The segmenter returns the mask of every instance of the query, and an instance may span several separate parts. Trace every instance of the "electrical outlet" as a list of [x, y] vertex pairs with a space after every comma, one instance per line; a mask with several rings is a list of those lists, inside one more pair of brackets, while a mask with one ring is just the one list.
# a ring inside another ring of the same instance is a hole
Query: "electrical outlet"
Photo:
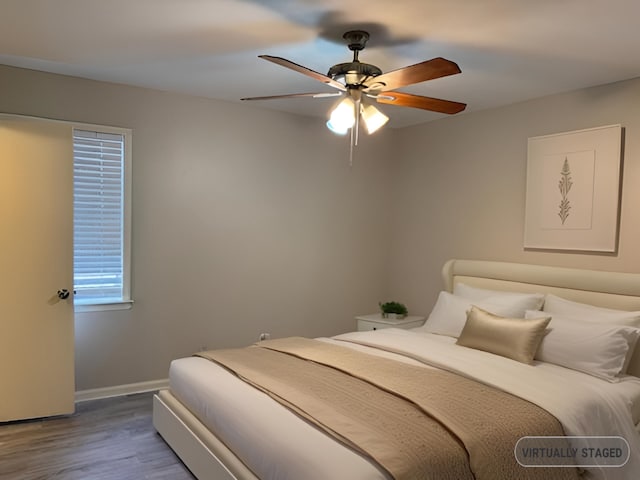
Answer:
[[269, 340], [271, 336], [270, 333], [261, 333], [259, 336], [259, 341]]

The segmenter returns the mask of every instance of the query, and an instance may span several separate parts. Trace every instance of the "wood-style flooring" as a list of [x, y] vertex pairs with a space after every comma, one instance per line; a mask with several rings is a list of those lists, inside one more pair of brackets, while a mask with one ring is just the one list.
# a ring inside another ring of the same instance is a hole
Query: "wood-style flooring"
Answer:
[[156, 432], [152, 425], [152, 392], [134, 395], [77, 403], [75, 415], [62, 417], [0, 424], [0, 480], [195, 480], [193, 476]]

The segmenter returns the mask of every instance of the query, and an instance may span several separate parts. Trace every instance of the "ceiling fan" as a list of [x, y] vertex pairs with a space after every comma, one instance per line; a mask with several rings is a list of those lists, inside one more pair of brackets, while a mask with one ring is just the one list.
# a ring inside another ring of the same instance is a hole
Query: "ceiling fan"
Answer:
[[351, 62], [337, 64], [331, 67], [326, 75], [320, 73], [280, 57], [261, 55], [259, 57], [317, 80], [340, 91], [338, 92], [312, 93], [299, 93], [245, 98], [241, 100], [263, 100], [306, 97], [320, 98], [344, 96], [332, 110], [327, 126], [336, 133], [345, 134], [350, 130], [352, 135], [351, 145], [357, 144], [357, 133], [361, 119], [368, 133], [373, 133], [385, 124], [390, 119], [372, 104], [376, 103], [415, 108], [447, 114], [459, 113], [466, 108], [466, 104], [457, 102], [399, 92], [394, 89], [462, 72], [456, 63], [440, 57], [385, 73], [376, 66], [358, 61], [359, 52], [363, 50], [369, 38], [369, 33], [362, 30], [353, 30], [345, 33], [343, 37], [348, 43], [348, 47], [354, 54]]

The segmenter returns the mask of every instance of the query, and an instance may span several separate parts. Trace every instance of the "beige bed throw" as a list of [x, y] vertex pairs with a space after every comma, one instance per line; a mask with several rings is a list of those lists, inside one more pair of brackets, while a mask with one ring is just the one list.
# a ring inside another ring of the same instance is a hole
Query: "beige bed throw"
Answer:
[[287, 338], [261, 342], [252, 347], [202, 352], [196, 354], [218, 363], [348, 446], [371, 459], [397, 480], [423, 480], [578, 479], [576, 469], [522, 468], [514, 458], [514, 446], [520, 437], [530, 435], [564, 435], [558, 420], [541, 408], [522, 399], [450, 372], [410, 365], [321, 341], [302, 338]]

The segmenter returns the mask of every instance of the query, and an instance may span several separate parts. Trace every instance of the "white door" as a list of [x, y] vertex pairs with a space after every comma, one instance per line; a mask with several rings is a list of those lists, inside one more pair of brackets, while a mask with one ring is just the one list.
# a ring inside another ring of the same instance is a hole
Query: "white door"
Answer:
[[56, 292], [64, 290], [73, 292], [73, 151], [71, 126], [63, 123], [0, 115], [0, 422], [72, 413], [74, 409], [74, 327], [72, 294], [66, 299], [60, 299]]

